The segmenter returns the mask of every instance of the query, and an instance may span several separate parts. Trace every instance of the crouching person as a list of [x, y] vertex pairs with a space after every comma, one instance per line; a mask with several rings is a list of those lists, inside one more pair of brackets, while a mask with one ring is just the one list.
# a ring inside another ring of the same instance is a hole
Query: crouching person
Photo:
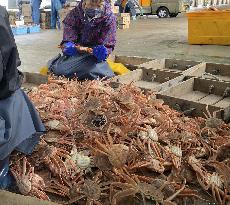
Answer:
[[[75, 76], [80, 80], [92, 80], [100, 78], [109, 78], [114, 76], [114, 74], [106, 61], [108, 57], [114, 49], [116, 42], [116, 18], [111, 9], [111, 3], [107, 0], [82, 0], [77, 7], [70, 12], [63, 22], [64, 26], [63, 40], [61, 46], [64, 56], [59, 55], [49, 62], [49, 70], [56, 75], [71, 78]], [[85, 46], [85, 49], [80, 49]]]
[[9, 171], [9, 156], [12, 151], [16, 150], [26, 154], [31, 154], [41, 135], [45, 130], [45, 129], [37, 112], [25, 93], [20, 88], [23, 80], [23, 76], [17, 68], [20, 64], [20, 60], [15, 42], [9, 23], [7, 11], [2, 7], [0, 5], [0, 188], [5, 189], [9, 187], [12, 181], [11, 175]]

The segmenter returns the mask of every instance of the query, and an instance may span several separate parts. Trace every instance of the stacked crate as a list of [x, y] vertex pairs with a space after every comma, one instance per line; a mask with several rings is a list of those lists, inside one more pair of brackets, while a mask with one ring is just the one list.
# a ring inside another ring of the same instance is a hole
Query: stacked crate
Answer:
[[119, 13], [119, 6], [114, 6], [113, 5], [112, 10], [115, 15]]
[[30, 4], [22, 4], [22, 15], [24, 20], [24, 24], [28, 25], [33, 23], [32, 16], [32, 9]]
[[16, 12], [14, 11], [8, 11], [9, 19], [10, 25], [17, 25], [15, 24], [16, 18]]
[[118, 28], [121, 29], [128, 29], [130, 26], [130, 14], [128, 13], [120, 13], [117, 17]]
[[49, 11], [42, 11], [41, 13], [41, 17], [40, 21], [41, 19], [41, 23], [40, 25], [41, 29], [50, 29], [51, 25], [51, 12]]

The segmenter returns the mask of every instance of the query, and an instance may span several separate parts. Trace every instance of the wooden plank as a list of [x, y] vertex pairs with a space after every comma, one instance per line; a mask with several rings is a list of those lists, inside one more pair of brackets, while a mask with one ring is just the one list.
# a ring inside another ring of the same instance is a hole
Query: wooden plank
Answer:
[[152, 82], [157, 81], [155, 82], [163, 83], [167, 81], [175, 78], [181, 75], [179, 74], [181, 73], [176, 72], [172, 72], [165, 70], [155, 70], [143, 68], [142, 71], [143, 71], [143, 75], [142, 80]]
[[[184, 111], [194, 108], [194, 109], [190, 114], [189, 116], [196, 117], [198, 116], [205, 117], [204, 113], [206, 113], [206, 106], [208, 105], [200, 103], [174, 97], [160, 94], [157, 94], [157, 98], [159, 99], [163, 99], [164, 103], [168, 105], [172, 108], [174, 109], [178, 109], [178, 106]], [[215, 112], [213, 111], [218, 111], [217, 113], [217, 117], [223, 119], [227, 117], [229, 118], [229, 113], [225, 112], [225, 109], [221, 109], [218, 107], [211, 105], [208, 108], [211, 113]]]
[[165, 68], [167, 69], [180, 71], [184, 71], [193, 67], [201, 63], [201, 62], [192, 61], [186, 60], [170, 59], [165, 59]]
[[230, 97], [226, 97], [228, 98], [225, 98], [221, 100], [215, 104], [213, 104], [217, 107], [226, 108], [230, 106]]
[[135, 82], [142, 79], [142, 75], [143, 71], [140, 69], [138, 69], [127, 73], [123, 75], [117, 76], [112, 79], [112, 81], [115, 81], [121, 83], [128, 84], [132, 82]]
[[121, 63], [127, 65], [139, 65], [153, 60], [152, 58], [148, 58], [135, 56], [122, 56], [116, 55], [115, 58], [115, 62], [117, 63]]
[[230, 76], [216, 75], [215, 76], [221, 81], [225, 81], [230, 82]]
[[187, 75], [197, 77], [203, 76], [201, 75], [205, 73], [206, 65], [206, 63], [201, 63], [197, 65], [196, 65], [193, 71], [187, 74]]
[[219, 96], [211, 94], [199, 100], [199, 103], [210, 105], [214, 105], [222, 99], [222, 96]]
[[165, 82], [161, 84], [157, 87], [157, 91], [160, 92], [166, 91], [167, 90], [171, 87], [176, 85], [182, 82], [183, 82], [186, 77], [187, 76], [181, 75], [175, 78]]
[[[230, 89], [230, 82], [222, 82], [215, 80], [208, 79], [194, 78], [194, 90], [201, 91], [199, 92], [209, 93], [209, 91], [211, 91], [210, 95], [211, 94], [222, 96], [226, 88], [229, 87]], [[212, 89], [209, 88], [213, 87], [212, 88]]]
[[34, 197], [19, 195], [21, 194], [17, 194], [6, 191], [1, 190], [0, 193], [1, 202], [0, 203], [2, 205], [61, 205], [56, 203], [55, 203], [48, 201], [42, 200]]
[[[169, 59], [160, 59], [158, 60], [154, 60], [140, 65], [139, 67], [143, 69], [143, 68], [148, 69], [155, 69], [153, 70], [160, 69], [170, 71], [177, 72], [184, 75], [193, 76], [189, 74], [200, 68], [202, 63], [198, 62], [192, 61]], [[202, 66], [205, 67], [205, 65]]]
[[162, 70], [143, 69], [138, 69], [134, 71], [132, 71], [124, 75], [118, 76], [113, 79], [116, 81], [122, 83], [129, 84], [127, 83], [135, 82], [135, 85], [142, 88], [149, 89], [151, 89], [157, 87], [155, 86], [180, 76], [180, 74], [178, 73]]
[[225, 76], [229, 76], [230, 78], [230, 65], [228, 64], [221, 64], [215, 63], [217, 64], [211, 63], [206, 63], [206, 72], [208, 72], [215, 75], [216, 74], [217, 74]]
[[138, 81], [134, 83], [135, 86], [148, 90], [153, 90], [161, 83], [157, 82], [149, 82], [141, 80], [142, 81]]
[[153, 60], [139, 65], [140, 68], [151, 69], [164, 69], [165, 67], [165, 59], [155, 59], [157, 60]]
[[48, 79], [48, 76], [42, 75], [38, 73], [33, 73], [25, 72], [23, 73], [24, 75], [24, 83], [29, 83], [33, 84], [38, 85], [42, 84], [47, 83]]
[[161, 92], [161, 94], [166, 95], [177, 97], [181, 96], [185, 94], [193, 91], [193, 88], [194, 78], [190, 78], [192, 79], [189, 79], [183, 82], [178, 83], [178, 85], [176, 84], [168, 89], [164, 91]]
[[207, 96], [207, 94], [202, 92], [196, 91], [190, 91], [192, 92], [185, 93], [182, 95], [177, 97], [181, 97], [179, 98], [184, 99], [186, 100], [189, 99], [191, 101], [197, 102], [201, 99]]
[[222, 64], [206, 63], [202, 63], [194, 67], [194, 70], [190, 73], [188, 73], [189, 76], [200, 77], [202, 77], [208, 79], [214, 79], [222, 81], [230, 81], [230, 65], [228, 64]]

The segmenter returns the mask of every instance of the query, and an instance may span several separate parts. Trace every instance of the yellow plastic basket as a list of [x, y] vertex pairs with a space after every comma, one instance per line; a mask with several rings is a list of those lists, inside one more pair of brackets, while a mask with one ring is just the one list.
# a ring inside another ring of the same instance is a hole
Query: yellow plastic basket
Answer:
[[187, 13], [188, 21], [188, 40], [189, 44], [207, 44], [226, 45], [230, 45], [230, 11], [201, 11], [197, 12], [193, 12]]

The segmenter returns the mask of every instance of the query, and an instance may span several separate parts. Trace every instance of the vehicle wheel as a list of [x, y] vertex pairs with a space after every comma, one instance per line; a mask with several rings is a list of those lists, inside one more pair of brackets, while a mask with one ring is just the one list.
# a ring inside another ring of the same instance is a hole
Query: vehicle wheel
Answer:
[[172, 13], [168, 15], [172, 18], [173, 17], [177, 17], [178, 15], [178, 13]]
[[166, 7], [162, 7], [160, 8], [159, 8], [157, 12], [157, 16], [160, 18], [167, 18], [169, 15], [169, 11]]

